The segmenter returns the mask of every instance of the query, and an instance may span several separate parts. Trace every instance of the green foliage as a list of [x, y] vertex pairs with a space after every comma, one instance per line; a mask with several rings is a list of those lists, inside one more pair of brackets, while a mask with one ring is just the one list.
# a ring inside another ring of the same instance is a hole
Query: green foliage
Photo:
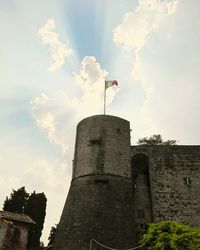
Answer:
[[12, 192], [9, 199], [7, 196], [6, 199], [4, 203], [3, 210], [6, 211], [21, 213], [24, 213], [26, 211], [28, 203], [29, 194], [26, 192], [25, 187], [22, 187], [17, 190], [12, 190]]
[[165, 141], [163, 140], [161, 135], [159, 133], [158, 135], [154, 135], [148, 138], [146, 137], [139, 139], [137, 143], [139, 145], [168, 145], [166, 146], [172, 145], [176, 145], [176, 140], [167, 140]]
[[147, 248], [147, 250], [200, 250], [200, 229], [194, 228], [171, 221], [164, 221], [162, 222], [154, 223], [150, 224], [147, 230], [146, 234], [143, 235], [141, 239], [140, 243], [145, 244]]
[[29, 233], [28, 246], [31, 247], [36, 247], [40, 245], [40, 238], [42, 233], [44, 221], [46, 214], [46, 204], [47, 200], [45, 195], [43, 194], [45, 193], [35, 193], [35, 191], [29, 196], [28, 203], [28, 207], [26, 212], [36, 223], [36, 224], [32, 226], [32, 228]]
[[46, 205], [47, 201], [46, 197], [44, 193], [35, 193], [35, 190], [34, 192], [30, 194], [26, 192], [25, 187], [22, 187], [17, 190], [12, 190], [12, 193], [10, 194], [10, 198], [6, 197], [3, 208], [4, 211], [7, 211], [19, 213], [24, 213], [30, 216], [36, 223], [37, 224], [32, 226], [29, 232], [28, 246], [31, 247], [36, 247], [40, 246], [40, 239], [42, 232], [45, 217], [46, 213]]
[[57, 229], [58, 225], [59, 224], [55, 224], [55, 226], [52, 226], [51, 229], [48, 239], [49, 240], [48, 245], [52, 245], [54, 241], [55, 237], [55, 233]]

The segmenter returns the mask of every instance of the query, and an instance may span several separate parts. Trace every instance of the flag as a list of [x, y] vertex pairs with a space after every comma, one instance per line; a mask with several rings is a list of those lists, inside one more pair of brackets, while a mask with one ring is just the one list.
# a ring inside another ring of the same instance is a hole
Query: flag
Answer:
[[106, 89], [115, 85], [118, 86], [118, 82], [115, 80], [106, 80], [105, 83], [105, 89]]

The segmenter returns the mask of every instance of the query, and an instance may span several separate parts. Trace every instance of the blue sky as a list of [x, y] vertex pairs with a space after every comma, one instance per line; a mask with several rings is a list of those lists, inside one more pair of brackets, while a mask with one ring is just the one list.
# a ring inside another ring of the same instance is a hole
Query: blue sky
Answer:
[[24, 186], [29, 191], [45, 192], [48, 199], [47, 215], [42, 240], [46, 243], [51, 226], [58, 222], [65, 200], [71, 177], [71, 171], [74, 147], [76, 124], [85, 117], [103, 112], [103, 85], [104, 79], [116, 79], [119, 83], [119, 88], [108, 88], [107, 93], [107, 114], [119, 116], [129, 120], [132, 128], [132, 143], [136, 143], [139, 138], [158, 133], [163, 135], [164, 139], [177, 139], [179, 144], [200, 144], [200, 135], [199, 131], [200, 123], [199, 111], [200, 107], [199, 95], [200, 91], [200, 52], [199, 48], [200, 36], [200, 21], [199, 14], [200, 2], [196, 0], [129, 0], [125, 1], [103, 0], [52, 1], [46, 0], [41, 1], [29, 0], [0, 0], [0, 28], [1, 32], [0, 47], [0, 151], [1, 174], [0, 181], [0, 201], [1, 205], [11, 190]]

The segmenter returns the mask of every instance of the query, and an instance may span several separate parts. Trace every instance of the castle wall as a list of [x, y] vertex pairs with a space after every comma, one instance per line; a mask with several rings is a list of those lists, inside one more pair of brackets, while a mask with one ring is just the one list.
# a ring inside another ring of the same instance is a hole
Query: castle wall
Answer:
[[[74, 250], [83, 249], [81, 250], [89, 249], [90, 241], [94, 239], [107, 246], [118, 249], [127, 249], [132, 247], [135, 245], [134, 228], [134, 207], [132, 193], [132, 180], [125, 180], [116, 176], [88, 176], [83, 178], [78, 178], [74, 180], [69, 192], [58, 229], [59, 231], [54, 246], [56, 250]], [[97, 245], [94, 243], [92, 249], [96, 249]]]
[[[118, 117], [103, 115], [99, 115], [86, 118], [79, 123], [77, 127], [76, 143], [73, 166], [73, 175], [71, 185], [56, 234], [53, 249], [56, 250], [89, 250], [92, 238], [109, 247], [119, 249], [128, 249], [136, 245], [135, 234], [134, 209], [133, 196], [133, 188], [130, 159], [130, 131], [129, 122]], [[96, 250], [100, 247], [94, 243], [92, 250]]]
[[136, 232], [139, 233], [144, 230], [146, 224], [153, 222], [164, 220], [173, 220], [196, 227], [200, 227], [200, 194], [199, 189], [200, 181], [200, 146], [130, 146], [130, 131], [129, 122], [123, 119], [117, 117], [105, 115], [98, 115], [84, 119], [78, 124], [77, 129], [75, 149], [73, 165], [73, 173], [71, 185], [56, 234], [53, 249], [56, 250], [84, 250], [88, 249], [99, 250], [99, 246], [94, 244], [91, 249], [91, 240], [95, 240], [111, 248], [120, 249], [126, 249], [131, 248], [137, 244], [137, 237]]
[[[147, 156], [149, 160], [149, 169], [150, 189], [152, 204], [152, 211], [153, 221], [168, 220], [173, 220], [196, 227], [200, 227], [200, 154], [200, 146], [131, 146], [131, 155], [133, 157], [139, 154], [143, 154]], [[142, 190], [142, 187], [137, 187]], [[144, 204], [146, 202], [144, 197]]]

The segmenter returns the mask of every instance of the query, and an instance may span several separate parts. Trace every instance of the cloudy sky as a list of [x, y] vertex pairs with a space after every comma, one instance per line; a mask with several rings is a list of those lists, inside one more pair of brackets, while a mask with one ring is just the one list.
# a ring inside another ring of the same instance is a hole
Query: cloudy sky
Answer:
[[1, 32], [0, 47], [0, 164], [1, 171], [0, 180], [0, 207], [12, 190], [24, 186], [29, 191], [45, 192], [48, 199], [47, 214], [42, 240], [46, 243], [51, 226], [58, 222], [65, 201], [71, 178], [71, 171], [74, 147], [76, 124], [85, 117], [103, 113], [103, 95], [105, 79], [116, 79], [119, 83], [119, 88], [109, 88], [107, 92], [107, 114], [119, 116], [129, 120], [132, 128], [132, 143], [135, 144], [139, 138], [158, 133], [163, 135], [164, 139], [176, 139], [179, 144], [200, 144], [200, 118], [199, 114], [200, 106], [200, 11], [200, 0], [194, 0], [53, 0], [45, 0], [41, 1], [29, 0], [0, 0], [0, 28]]

